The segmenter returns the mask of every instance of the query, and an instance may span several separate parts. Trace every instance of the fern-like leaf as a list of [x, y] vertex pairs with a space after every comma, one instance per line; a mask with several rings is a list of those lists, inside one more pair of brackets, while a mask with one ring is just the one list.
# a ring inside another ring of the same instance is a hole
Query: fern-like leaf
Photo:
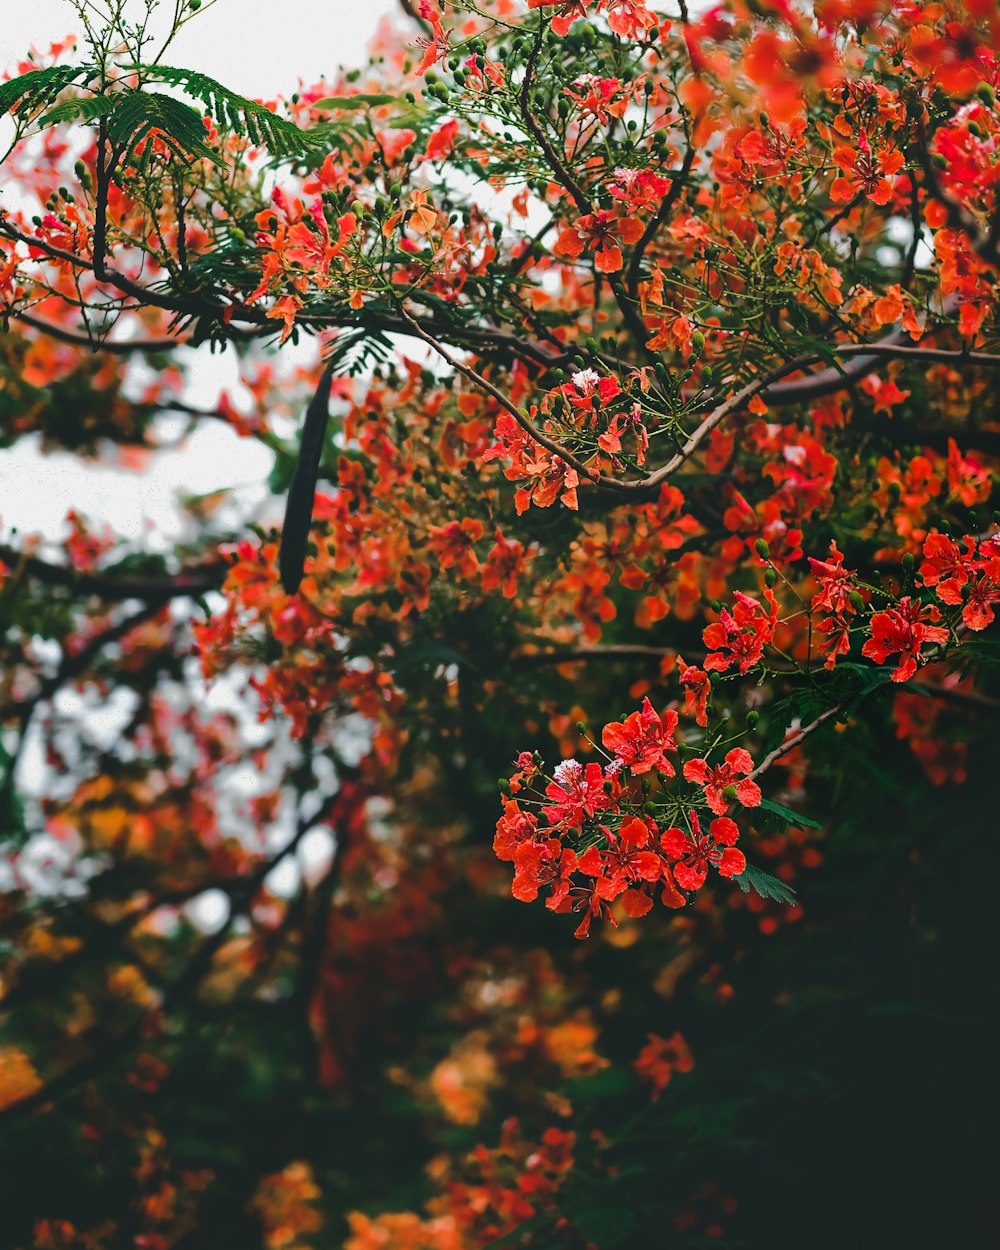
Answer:
[[55, 102], [59, 94], [68, 87], [83, 80], [84, 85], [97, 76], [98, 70], [92, 65], [78, 66], [57, 66], [33, 70], [8, 81], [0, 83], [0, 117], [15, 110], [23, 114], [37, 113]]
[[790, 905], [796, 905], [798, 900], [794, 891], [782, 881], [757, 867], [748, 864], [744, 872], [733, 879], [744, 894], [750, 893], [751, 889], [761, 897]]
[[61, 122], [79, 121], [90, 122], [113, 113], [119, 104], [120, 97], [116, 94], [102, 94], [88, 97], [78, 97], [65, 100], [44, 114], [39, 120], [39, 124], [43, 129]]
[[107, 132], [112, 144], [123, 149], [123, 161], [128, 164], [134, 157], [136, 147], [154, 132], [181, 159], [202, 158], [218, 164], [220, 159], [205, 142], [206, 133], [202, 117], [194, 108], [171, 97], [158, 93], [135, 90], [118, 93], [118, 102], [113, 112], [108, 116]]
[[231, 91], [216, 80], [202, 73], [182, 68], [158, 65], [153, 67], [140, 67], [148, 81], [155, 81], [178, 88], [201, 103], [219, 127], [249, 139], [254, 145], [267, 147], [274, 155], [288, 155], [303, 152], [317, 143], [317, 137], [302, 130], [292, 122], [273, 113], [263, 105]]

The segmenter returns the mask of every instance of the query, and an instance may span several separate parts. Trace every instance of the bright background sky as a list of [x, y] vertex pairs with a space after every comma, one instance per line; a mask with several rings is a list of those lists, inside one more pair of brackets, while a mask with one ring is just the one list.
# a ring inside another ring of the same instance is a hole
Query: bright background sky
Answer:
[[[61, 453], [40, 457], [37, 439], [22, 440], [12, 450], [0, 452], [0, 536], [9, 537], [11, 528], [60, 538], [66, 530], [62, 520], [71, 506], [94, 519], [107, 520], [118, 534], [155, 548], [178, 535], [177, 493], [202, 494], [227, 486], [246, 485], [249, 494], [266, 478], [271, 456], [254, 440], [239, 440], [219, 422], [205, 422], [182, 450], [160, 454], [140, 485], [135, 474]], [[184, 27], [166, 62], [204, 71], [238, 92], [257, 98], [290, 93], [298, 83], [333, 75], [339, 65], [361, 65], [366, 58], [366, 46], [384, 16], [400, 13], [397, 0], [220, 0]], [[41, 51], [71, 33], [80, 34], [77, 16], [69, 0], [31, 0], [26, 5], [0, 0], [0, 73], [11, 71], [33, 45]], [[235, 357], [213, 357], [200, 352], [206, 367], [194, 370], [194, 388], [185, 398], [198, 405], [212, 405], [220, 386], [235, 383]], [[173, 8], [171, 0], [160, 0], [164, 12]]]

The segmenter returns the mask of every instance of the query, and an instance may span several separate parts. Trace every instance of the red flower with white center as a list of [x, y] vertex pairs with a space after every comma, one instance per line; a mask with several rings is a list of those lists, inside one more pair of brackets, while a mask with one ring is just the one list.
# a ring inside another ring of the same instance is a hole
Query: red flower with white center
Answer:
[[947, 643], [950, 631], [935, 624], [941, 619], [939, 610], [932, 605], [923, 605], [907, 596], [901, 599], [897, 607], [875, 615], [871, 622], [872, 637], [862, 647], [862, 654], [880, 664], [884, 663], [889, 655], [899, 654], [900, 658], [892, 674], [893, 682], [902, 682], [911, 678], [922, 661], [921, 648], [925, 643]]
[[600, 272], [613, 273], [621, 269], [624, 263], [622, 253], [615, 240], [619, 239], [627, 243], [635, 243], [644, 232], [641, 222], [633, 218], [618, 218], [612, 210], [601, 209], [594, 213], [582, 216], [573, 227], [568, 227], [560, 233], [553, 248], [554, 254], [561, 257], [576, 258], [587, 248], [595, 251], [595, 266]]
[[617, 168], [608, 187], [610, 194], [624, 204], [629, 214], [641, 211], [655, 211], [671, 185], [670, 181], [650, 171], [626, 168]]
[[[628, 102], [628, 93], [622, 93], [620, 80], [616, 78], [604, 78], [591, 74], [585, 74], [574, 80], [572, 86], [579, 89], [579, 92], [566, 88], [564, 93], [578, 104], [581, 113], [593, 115], [602, 125], [607, 125], [612, 115], [621, 116], [624, 112]], [[621, 98], [615, 102], [615, 96], [620, 94]]]
[[602, 744], [636, 775], [644, 774], [655, 768], [668, 776], [674, 776], [675, 769], [666, 757], [666, 752], [676, 752], [676, 742], [673, 735], [678, 722], [677, 712], [667, 711], [662, 718], [655, 711], [648, 697], [645, 697], [640, 711], [630, 714], [623, 723], [612, 723], [605, 726], [602, 735]]
[[686, 780], [695, 782], [704, 786], [706, 802], [712, 811], [719, 815], [725, 813], [729, 804], [723, 793], [729, 786], [734, 789], [736, 798], [743, 806], [750, 807], [758, 806], [762, 800], [759, 786], [747, 778], [753, 768], [753, 759], [745, 749], [735, 748], [729, 751], [723, 763], [712, 769], [704, 759], [691, 760], [684, 765], [683, 774]]
[[599, 374], [595, 369], [583, 369], [572, 374], [570, 381], [560, 388], [563, 395], [572, 406], [589, 409], [595, 407], [594, 398], [596, 396], [600, 406], [607, 406], [622, 390], [614, 377]]
[[546, 788], [546, 794], [553, 804], [543, 809], [544, 814], [553, 825], [564, 824], [579, 830], [585, 820], [612, 806], [612, 800], [604, 788], [605, 776], [599, 764], [593, 762], [583, 766], [575, 758], [564, 761], [554, 769], [553, 780]]
[[666, 830], [660, 837], [661, 846], [672, 863], [674, 879], [682, 889], [697, 890], [704, 884], [710, 863], [724, 877], [728, 878], [740, 875], [746, 868], [746, 858], [735, 846], [740, 831], [734, 821], [726, 817], [720, 817], [712, 821], [707, 832], [703, 832], [696, 811], [689, 812], [691, 832], [674, 827]]

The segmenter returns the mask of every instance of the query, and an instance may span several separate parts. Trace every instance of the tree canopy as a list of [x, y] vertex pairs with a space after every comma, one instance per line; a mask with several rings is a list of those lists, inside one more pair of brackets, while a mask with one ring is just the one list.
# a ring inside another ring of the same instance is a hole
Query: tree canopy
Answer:
[[[163, 453], [211, 423], [266, 450], [273, 468], [263, 489], [180, 499], [181, 538], [127, 535], [74, 509], [61, 534], [0, 533], [0, 1187], [6, 1243], [19, 1250], [452, 1250], [795, 1245], [985, 1245], [995, 1219], [996, 1144], [984, 1147], [978, 1091], [997, 1041], [988, 853], [1000, 688], [997, 369], [1000, 364], [1000, 12], [991, 0], [663, 0], [404, 0], [368, 60], [271, 100], [243, 98], [200, 70], [170, 65], [173, 37], [216, 0], [67, 0], [74, 36], [11, 67], [0, 88], [8, 135], [0, 216], [0, 443], [127, 469], [140, 493]], [[191, 393], [217, 361], [234, 380], [204, 406]]]

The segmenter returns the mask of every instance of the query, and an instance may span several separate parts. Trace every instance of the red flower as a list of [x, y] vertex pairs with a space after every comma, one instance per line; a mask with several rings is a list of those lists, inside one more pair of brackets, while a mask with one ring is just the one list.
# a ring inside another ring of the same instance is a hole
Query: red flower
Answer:
[[697, 724], [703, 727], [708, 725], [707, 703], [711, 688], [710, 681], [706, 672], [694, 665], [688, 666], [678, 657], [678, 663], [680, 670], [680, 682], [685, 688], [685, 715], [693, 715]]
[[697, 782], [705, 787], [705, 795], [708, 806], [718, 815], [725, 814], [730, 802], [722, 795], [725, 789], [732, 787], [739, 802], [746, 807], [758, 806], [761, 801], [761, 792], [757, 784], [746, 777], [753, 769], [752, 757], [744, 748], [734, 748], [727, 753], [724, 763], [712, 769], [704, 759], [691, 760], [684, 765], [683, 774], [686, 780]]
[[538, 820], [532, 813], [521, 810], [516, 800], [509, 799], [504, 802], [504, 815], [498, 820], [493, 845], [494, 852], [500, 860], [513, 861], [520, 845], [533, 840], [538, 828]]
[[570, 258], [577, 258], [587, 246], [595, 251], [595, 267], [602, 272], [611, 273], [620, 270], [624, 263], [622, 253], [614, 239], [619, 238], [627, 243], [635, 243], [644, 232], [641, 222], [632, 218], [618, 218], [612, 210], [601, 209], [593, 214], [588, 214], [580, 218], [575, 226], [564, 229], [556, 240], [553, 250], [555, 255]]
[[640, 1078], [652, 1082], [653, 1088], [652, 1096], [655, 1100], [669, 1083], [674, 1072], [688, 1072], [693, 1069], [694, 1061], [687, 1043], [679, 1032], [675, 1032], [669, 1039], [653, 1033], [648, 1034], [648, 1043], [643, 1047], [633, 1065]]
[[553, 780], [546, 788], [546, 796], [553, 801], [553, 805], [543, 809], [544, 814], [553, 825], [564, 823], [579, 830], [585, 820], [593, 817], [596, 813], [612, 806], [612, 800], [604, 788], [605, 777], [599, 764], [593, 763], [582, 766], [575, 758], [561, 762], [553, 771]]
[[897, 607], [875, 615], [871, 622], [872, 637], [862, 647], [862, 654], [880, 664], [890, 655], [899, 653], [900, 659], [892, 675], [893, 682], [903, 682], [912, 677], [921, 661], [920, 648], [924, 643], [945, 643], [949, 637], [949, 631], [932, 623], [941, 620], [939, 610], [932, 605], [925, 606], [907, 596], [901, 599]]
[[553, 838], [540, 842], [528, 842], [520, 844], [514, 856], [515, 872], [512, 884], [512, 895], [520, 901], [528, 902], [536, 900], [540, 888], [550, 884], [555, 886], [553, 893], [557, 894], [560, 884], [564, 885], [577, 866], [577, 856], [571, 848], [562, 846], [558, 839]]
[[740, 674], [745, 673], [762, 658], [764, 647], [773, 637], [777, 616], [777, 603], [769, 590], [764, 592], [768, 603], [767, 609], [758, 601], [740, 591], [734, 592], [735, 603], [732, 613], [723, 608], [719, 621], [711, 624], [703, 631], [703, 642], [711, 650], [704, 663], [705, 670], [725, 671], [734, 664], [738, 664]]
[[523, 571], [525, 559], [523, 546], [519, 541], [507, 541], [498, 527], [496, 531], [496, 543], [488, 554], [482, 576], [482, 586], [484, 591], [501, 587], [504, 598], [512, 598], [516, 595], [518, 574]]
[[661, 847], [673, 863], [673, 875], [678, 885], [685, 889], [697, 890], [705, 883], [709, 863], [715, 866], [720, 875], [727, 878], [740, 875], [747, 867], [743, 853], [734, 847], [740, 833], [736, 823], [729, 818], [720, 817], [712, 821], [707, 833], [702, 832], [696, 811], [689, 812], [691, 833], [675, 827], [668, 829], [661, 835]]
[[[609, 830], [604, 831], [610, 848], [605, 853], [605, 863], [613, 879], [626, 885], [633, 885], [645, 882], [654, 883], [661, 879], [664, 863], [656, 852], [643, 849], [648, 846], [652, 835], [646, 823], [638, 817], [633, 816], [623, 824], [617, 836]], [[650, 903], [640, 912], [626, 909], [630, 915], [642, 914], [649, 909]]]
[[623, 723], [612, 723], [605, 726], [602, 735], [602, 744], [637, 775], [644, 774], [654, 768], [672, 777], [675, 771], [665, 754], [677, 750], [673, 734], [679, 719], [676, 712], [667, 711], [662, 718], [657, 715], [648, 697], [643, 702], [641, 711], [630, 714]]

